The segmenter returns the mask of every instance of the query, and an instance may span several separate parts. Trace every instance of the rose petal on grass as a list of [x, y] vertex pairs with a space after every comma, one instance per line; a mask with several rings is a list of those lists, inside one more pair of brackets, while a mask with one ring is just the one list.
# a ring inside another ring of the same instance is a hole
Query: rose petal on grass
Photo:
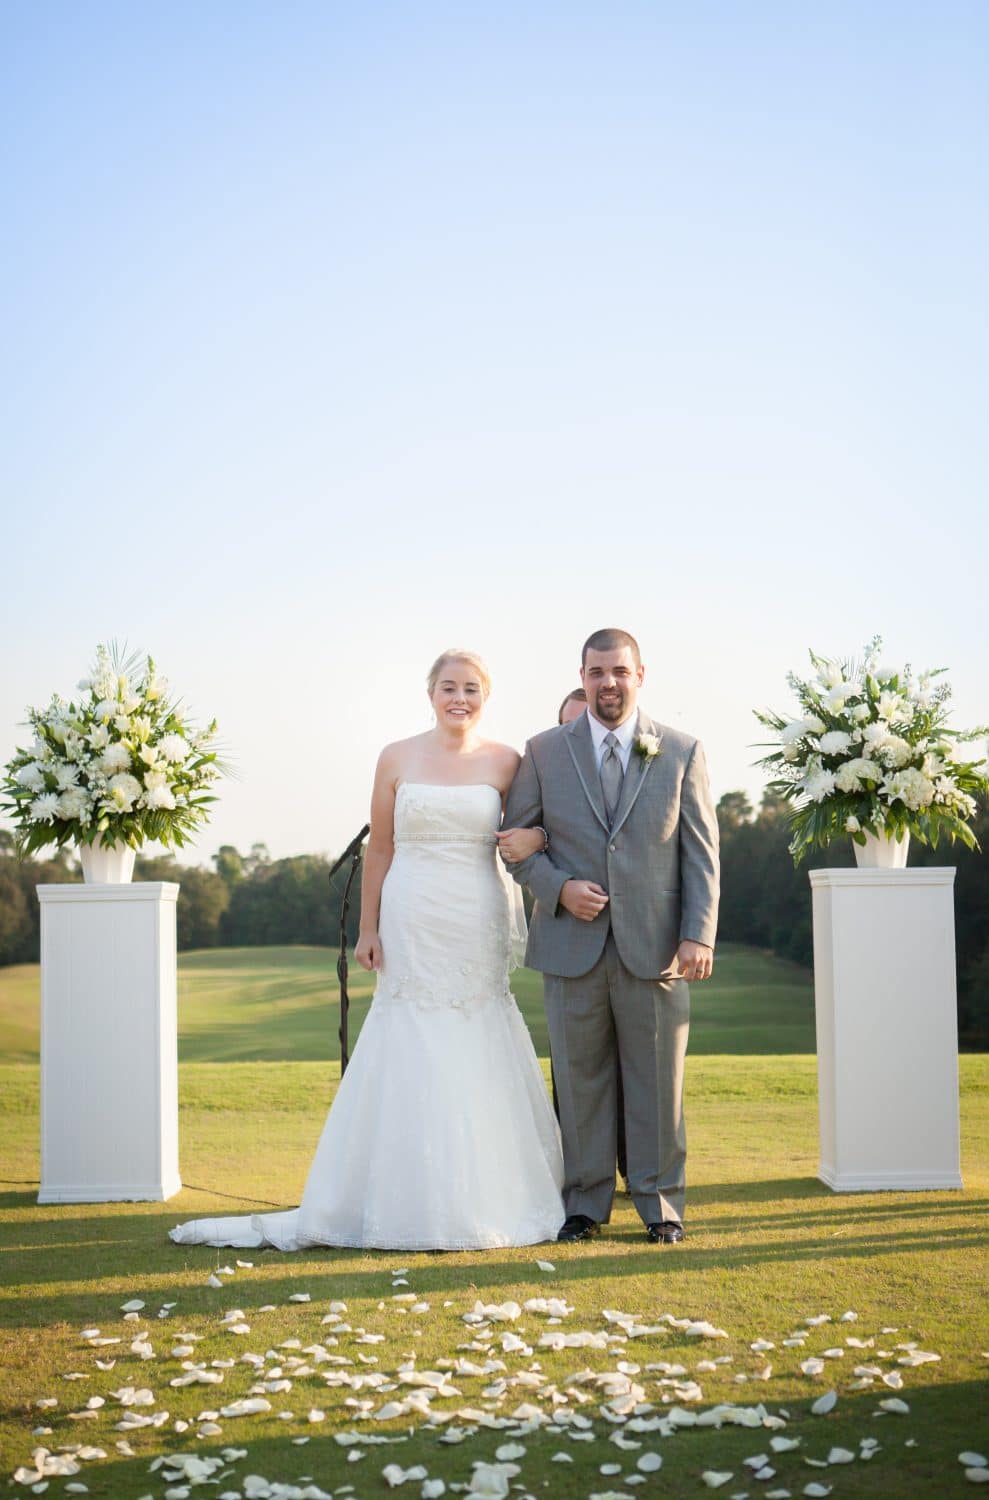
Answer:
[[211, 1274], [206, 1283], [206, 1285], [212, 1288], [219, 1288], [223, 1286], [223, 1282], [215, 1274]]
[[823, 1359], [815, 1357], [811, 1357], [801, 1362], [799, 1367], [802, 1373], [809, 1377], [813, 1377], [823, 1373], [825, 1366]]
[[721, 1487], [732, 1480], [734, 1476], [732, 1471], [723, 1471], [705, 1470], [701, 1476], [702, 1481], [708, 1488], [716, 1489]]
[[555, 1272], [556, 1268], [555, 1264], [545, 1260], [537, 1260], [535, 1264], [540, 1271], [547, 1273], [551, 1273]]
[[856, 1454], [847, 1449], [840, 1447], [833, 1447], [829, 1452], [827, 1459], [829, 1465], [845, 1464], [854, 1462], [856, 1458]]
[[826, 1414], [836, 1407], [838, 1397], [836, 1391], [830, 1390], [823, 1394], [812, 1403], [810, 1410], [812, 1414], [818, 1416]]
[[964, 1469], [964, 1477], [970, 1482], [980, 1484], [989, 1483], [989, 1468], [979, 1466]]
[[647, 1451], [640, 1456], [636, 1461], [636, 1468], [645, 1473], [657, 1472], [662, 1466], [663, 1460], [661, 1455], [653, 1451]]
[[823, 1500], [823, 1498], [831, 1494], [833, 1486], [823, 1484], [816, 1482], [811, 1482], [805, 1486], [802, 1492], [805, 1496], [811, 1497], [811, 1500]]
[[[985, 1456], [977, 1452], [966, 1450], [958, 1455], [958, 1461], [965, 1467], [985, 1467], [989, 1463], [989, 1459]], [[39, 1405], [42, 1403], [35, 1403]]]
[[895, 1414], [908, 1414], [910, 1409], [908, 1404], [904, 1401], [896, 1397], [892, 1397], [879, 1401], [879, 1406], [883, 1411]]

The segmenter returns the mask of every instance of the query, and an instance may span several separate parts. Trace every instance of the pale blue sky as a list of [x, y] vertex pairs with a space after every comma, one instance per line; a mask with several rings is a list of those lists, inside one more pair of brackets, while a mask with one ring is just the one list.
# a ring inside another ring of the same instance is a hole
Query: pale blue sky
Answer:
[[752, 705], [786, 706], [785, 673], [811, 646], [841, 655], [882, 631], [890, 658], [952, 667], [959, 723], [989, 719], [985, 632], [989, 8], [974, 3], [442, 4], [7, 4], [0, 15], [4, 233], [2, 407], [9, 425], [0, 456], [5, 518], [0, 754], [7, 759], [26, 705], [73, 686], [101, 638], [147, 647], [201, 715], [216, 714], [242, 771], [191, 858], [204, 860], [220, 842], [267, 841], [275, 854], [338, 848], [363, 819], [377, 747], [429, 724], [422, 677], [442, 646], [467, 643], [488, 657], [496, 680], [488, 730], [516, 744], [552, 719], [591, 629], [617, 623], [639, 635], [648, 669], [646, 708], [705, 739], [716, 794], [741, 785], [757, 795]]

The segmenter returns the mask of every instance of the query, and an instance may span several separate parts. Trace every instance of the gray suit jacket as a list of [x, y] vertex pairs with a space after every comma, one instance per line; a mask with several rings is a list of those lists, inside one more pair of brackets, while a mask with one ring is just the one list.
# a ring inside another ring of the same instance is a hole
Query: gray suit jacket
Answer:
[[[701, 743], [678, 730], [654, 723], [640, 709], [637, 733], [653, 734], [661, 741], [661, 752], [648, 760], [632, 750], [613, 829], [609, 834], [597, 764], [586, 714], [566, 725], [552, 728], [530, 739], [507, 799], [504, 826], [544, 827], [549, 837], [549, 849], [509, 868], [516, 881], [529, 887], [536, 899], [525, 958], [528, 965], [547, 973], [573, 978], [588, 972], [600, 957], [611, 929], [622, 961], [640, 979], [670, 976], [679, 942], [687, 938], [714, 947], [719, 889], [718, 830]], [[591, 922], [580, 921], [558, 904], [563, 885], [570, 878], [597, 881], [610, 895], [609, 905]]]

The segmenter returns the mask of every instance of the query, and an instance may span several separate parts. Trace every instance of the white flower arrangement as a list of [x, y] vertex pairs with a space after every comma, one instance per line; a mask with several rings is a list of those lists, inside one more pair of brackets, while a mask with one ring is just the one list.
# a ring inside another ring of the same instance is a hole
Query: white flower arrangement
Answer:
[[909, 666], [895, 670], [880, 664], [881, 638], [875, 637], [866, 648], [862, 662], [834, 661], [809, 653], [816, 675], [808, 680], [787, 676], [800, 708], [800, 717], [788, 720], [771, 711], [756, 711], [756, 718], [776, 736], [775, 748], [757, 763], [777, 774], [769, 788], [791, 803], [791, 851], [797, 864], [812, 847], [826, 847], [834, 838], [848, 834], [861, 846], [869, 833], [900, 839], [905, 831], [936, 848], [940, 836], [960, 839], [969, 848], [979, 847], [968, 823], [976, 811], [976, 797], [989, 791], [989, 765], [960, 758], [958, 745], [989, 735], [985, 726], [964, 733], [947, 728], [948, 684], [935, 682], [947, 669], [928, 670], [915, 679]]
[[91, 844], [98, 835], [106, 847], [122, 843], [138, 849], [147, 839], [178, 848], [209, 818], [209, 805], [217, 799], [209, 789], [223, 770], [215, 747], [216, 721], [197, 732], [187, 722], [178, 702], [169, 698], [167, 682], [159, 676], [152, 657], [122, 660], [116, 648], [100, 646], [91, 676], [77, 683], [78, 702], [54, 696], [46, 710], [27, 709], [34, 738], [29, 749], [18, 749], [6, 767], [0, 786], [5, 797], [0, 806], [16, 824], [18, 848], [27, 855], [47, 845]]

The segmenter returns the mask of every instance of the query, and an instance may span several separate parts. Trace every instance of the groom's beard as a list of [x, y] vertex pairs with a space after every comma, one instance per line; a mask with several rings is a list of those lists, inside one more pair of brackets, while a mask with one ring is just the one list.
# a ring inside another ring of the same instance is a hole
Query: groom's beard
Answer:
[[595, 698], [593, 709], [596, 717], [603, 722], [617, 724], [621, 724], [630, 712], [627, 695], [619, 689], [613, 701], [603, 701], [600, 696]]

